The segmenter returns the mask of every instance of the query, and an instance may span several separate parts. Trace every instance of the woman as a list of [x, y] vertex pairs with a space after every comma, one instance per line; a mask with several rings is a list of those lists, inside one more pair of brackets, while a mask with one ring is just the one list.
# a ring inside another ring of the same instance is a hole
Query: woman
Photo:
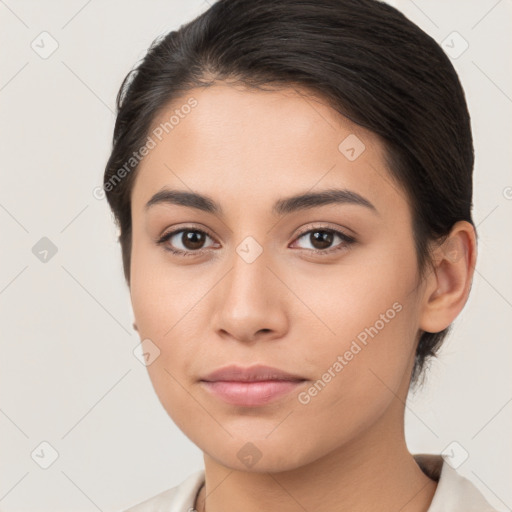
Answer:
[[204, 468], [177, 486], [132, 507], [129, 511], [282, 511], [322, 510], [432, 512], [493, 510], [475, 487], [438, 455], [411, 455], [404, 439], [404, 408], [409, 386], [420, 384], [426, 361], [435, 354], [469, 295], [476, 258], [476, 234], [471, 214], [473, 154], [470, 120], [463, 90], [453, 67], [437, 43], [394, 8], [374, 0], [220, 0], [198, 18], [154, 42], [141, 64], [127, 76], [120, 90], [112, 153], [105, 169], [104, 188], [119, 228], [124, 270], [151, 381], [163, 406], [178, 426], [204, 453]]

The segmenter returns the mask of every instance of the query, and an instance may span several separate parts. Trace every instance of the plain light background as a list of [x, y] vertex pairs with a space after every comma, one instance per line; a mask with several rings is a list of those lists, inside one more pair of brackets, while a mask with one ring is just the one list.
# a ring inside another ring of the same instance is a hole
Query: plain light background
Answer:
[[[161, 0], [141, 1], [101, 0], [54, 2], [0, 0], [0, 124], [1, 130], [0, 241], [0, 511], [118, 511], [176, 485], [202, 466], [202, 454], [171, 421], [155, 394], [145, 368], [132, 353], [140, 341], [132, 327], [133, 317], [127, 288], [123, 278], [117, 232], [105, 199], [96, 200], [92, 191], [101, 184], [113, 132], [115, 97], [124, 75], [137, 63], [155, 37], [178, 27], [209, 7], [203, 0]], [[510, 62], [512, 5], [510, 0], [446, 1], [397, 0], [392, 3], [449, 51], [466, 93], [472, 120], [476, 158], [474, 181], [474, 217], [479, 233], [479, 257], [470, 299], [430, 371], [424, 388], [409, 397], [406, 413], [406, 433], [410, 452], [448, 453], [459, 465], [458, 471], [469, 478], [499, 511], [512, 509], [512, 384], [510, 379], [512, 296], [512, 183], [511, 166], [512, 82]]]

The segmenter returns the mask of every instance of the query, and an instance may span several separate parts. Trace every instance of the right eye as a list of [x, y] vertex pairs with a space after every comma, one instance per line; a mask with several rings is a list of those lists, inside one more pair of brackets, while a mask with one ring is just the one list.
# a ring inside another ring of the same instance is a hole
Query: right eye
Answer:
[[[212, 239], [212, 237], [202, 230], [194, 228], [182, 228], [182, 229], [171, 231], [164, 234], [157, 240], [157, 244], [163, 245], [165, 249], [177, 255], [184, 256], [194, 256], [200, 254], [204, 251], [205, 247], [203, 246], [206, 238]], [[179, 247], [180, 243], [182, 247]]]

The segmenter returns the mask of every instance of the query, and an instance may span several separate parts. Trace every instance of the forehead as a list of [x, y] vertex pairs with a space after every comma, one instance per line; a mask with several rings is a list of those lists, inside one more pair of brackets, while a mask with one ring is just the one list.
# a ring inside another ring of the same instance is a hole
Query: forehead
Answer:
[[377, 135], [351, 122], [317, 97], [297, 88], [264, 91], [221, 84], [210, 87], [193, 89], [163, 108], [154, 120], [150, 132], [156, 145], [141, 161], [132, 195], [133, 208], [142, 207], [143, 201], [166, 185], [209, 192], [222, 188], [222, 195], [233, 200], [243, 194], [249, 202], [255, 196], [261, 204], [261, 195], [266, 193], [271, 201], [282, 195], [314, 188], [341, 187], [352, 189], [366, 195], [394, 201], [401, 192], [393, 182], [385, 166], [384, 146]]
[[[245, 144], [245, 150], [253, 150], [261, 156], [271, 155], [277, 148], [281, 153], [290, 146], [296, 150], [298, 145], [308, 149], [313, 144], [332, 148], [333, 143], [337, 147], [338, 138], [345, 133], [353, 134], [362, 139], [376, 151], [384, 149], [377, 135], [355, 124], [328, 105], [326, 101], [309, 91], [295, 87], [265, 90], [229, 85], [221, 83], [210, 87], [192, 89], [163, 108], [155, 118], [150, 131], [163, 129], [162, 138], [172, 133], [186, 139], [189, 145], [193, 143], [215, 145], [228, 150], [232, 142], [235, 150]], [[263, 148], [259, 145], [263, 143], [268, 144]], [[195, 106], [189, 107], [192, 102]]]

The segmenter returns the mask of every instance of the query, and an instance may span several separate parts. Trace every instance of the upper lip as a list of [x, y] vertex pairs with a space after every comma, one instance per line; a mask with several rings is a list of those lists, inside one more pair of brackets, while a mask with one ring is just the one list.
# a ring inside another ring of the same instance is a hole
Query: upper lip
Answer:
[[297, 381], [302, 381], [307, 380], [302, 377], [273, 367], [262, 365], [256, 365], [248, 367], [244, 367], [236, 365], [229, 365], [216, 370], [199, 380], [212, 382], [217, 381], [236, 381], [249, 382], [274, 380]]

